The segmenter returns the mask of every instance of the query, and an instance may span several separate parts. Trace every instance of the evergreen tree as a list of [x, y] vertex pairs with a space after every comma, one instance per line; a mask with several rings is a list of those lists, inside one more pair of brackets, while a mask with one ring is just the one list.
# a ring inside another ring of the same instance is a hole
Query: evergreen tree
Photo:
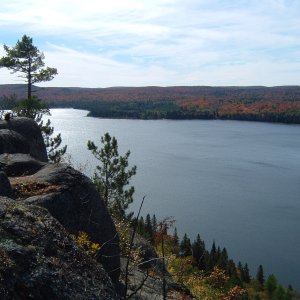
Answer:
[[143, 236], [146, 237], [145, 224], [143, 217], [141, 216], [138, 221], [137, 230], [138, 233]]
[[19, 39], [15, 46], [11, 48], [6, 45], [3, 46], [7, 56], [0, 58], [0, 67], [4, 67], [10, 70], [14, 73], [18, 72], [24, 74], [19, 76], [20, 77], [24, 78], [27, 83], [27, 98], [31, 100], [32, 94], [32, 84], [52, 80], [57, 73], [57, 69], [48, 67], [44, 68], [45, 65], [44, 60], [44, 55], [35, 45], [34, 47], [32, 39], [26, 35], [24, 35], [20, 41]]
[[191, 242], [186, 233], [185, 233], [182, 240], [180, 244], [180, 256], [184, 257], [191, 256], [192, 254]]
[[241, 280], [244, 280], [242, 279], [243, 277], [243, 267], [241, 262], [239, 260], [237, 267]]
[[158, 227], [157, 220], [155, 214], [153, 214], [151, 221], [153, 233], [154, 232], [158, 231], [157, 230], [157, 225]]
[[266, 290], [267, 290], [270, 296], [272, 296], [275, 291], [277, 287], [277, 280], [276, 278], [272, 273], [267, 279], [265, 283]]
[[43, 115], [50, 115], [50, 112], [46, 104], [36, 97], [32, 97], [32, 84], [40, 82], [51, 81], [57, 73], [57, 68], [44, 68], [44, 55], [37, 47], [33, 45], [32, 38], [24, 35], [21, 41], [18, 41], [15, 47], [11, 48], [4, 44], [4, 51], [6, 52], [6, 56], [0, 58], [0, 68], [5, 67], [12, 71], [12, 73], [20, 73], [24, 74], [18, 76], [21, 77], [27, 82], [27, 99], [17, 102], [15, 106], [11, 108], [15, 115], [27, 117], [35, 120], [41, 129], [46, 147], [49, 159], [54, 162], [59, 162], [66, 151], [67, 145], [59, 149], [62, 141], [60, 133], [56, 137], [52, 137], [54, 129], [51, 125], [50, 120], [45, 123], [42, 120]]
[[219, 245], [217, 248], [215, 260], [215, 265], [216, 265], [220, 266], [221, 258], [221, 249]]
[[246, 263], [243, 268], [243, 282], [248, 283], [250, 283], [251, 279], [249, 270], [248, 265], [247, 263]]
[[204, 257], [204, 262], [205, 270], [206, 272], [210, 272], [214, 269], [213, 268], [210, 263], [210, 254], [208, 250], [205, 250]]
[[215, 242], [214, 240], [212, 246], [210, 253], [211, 255], [215, 255], [217, 252]]
[[50, 115], [50, 111], [48, 107], [45, 103], [35, 96], [30, 97], [32, 98], [25, 99], [17, 102], [15, 106], [12, 109], [13, 113], [17, 116], [30, 118], [39, 121], [43, 115]]
[[238, 275], [238, 271], [234, 262], [231, 258], [228, 262], [226, 270], [226, 272], [230, 278], [231, 283], [234, 284], [240, 284], [240, 280]]
[[47, 151], [47, 153], [49, 160], [56, 163], [60, 162], [62, 158], [66, 151], [67, 147], [66, 145], [60, 148], [62, 142], [61, 133], [53, 137], [54, 131], [54, 127], [52, 127], [49, 119], [44, 123], [43, 116], [47, 115], [51, 115], [48, 106], [35, 96], [33, 96], [29, 99], [26, 99], [18, 102], [16, 106], [12, 110], [13, 114], [20, 117], [26, 117], [35, 120], [39, 127], [40, 127], [41, 131]]
[[209, 260], [208, 267], [210, 271], [212, 271], [215, 265], [216, 267], [217, 263], [217, 249], [215, 243], [215, 241], [213, 241], [213, 242], [210, 253], [209, 254]]
[[262, 265], [259, 265], [256, 277], [256, 279], [260, 285], [260, 287], [263, 291], [264, 283], [264, 273]]
[[179, 238], [178, 236], [177, 229], [175, 226], [174, 231], [172, 236], [172, 240], [171, 247], [172, 245], [171, 252], [171, 253], [176, 255], [177, 258], [180, 254]]
[[126, 188], [129, 183], [132, 176], [136, 174], [136, 166], [135, 166], [128, 170], [130, 151], [127, 151], [124, 156], [119, 156], [118, 149], [118, 144], [116, 138], [109, 135], [107, 132], [101, 139], [102, 147], [100, 150], [92, 141], [88, 141], [88, 148], [100, 163], [96, 168], [93, 178], [96, 187], [110, 211], [115, 217], [120, 218], [127, 217], [125, 212], [128, 207], [133, 201], [134, 187], [132, 186], [126, 190]]
[[219, 266], [224, 270], [226, 270], [228, 263], [228, 254], [226, 248], [223, 248], [219, 261]]
[[203, 240], [201, 239], [199, 234], [198, 234], [195, 241], [193, 242], [192, 246], [192, 250], [193, 256], [196, 262], [198, 268], [204, 270], [205, 268], [205, 256], [204, 258], [205, 252], [205, 244]]
[[286, 294], [285, 298], [287, 298], [284, 300], [291, 300], [296, 299], [296, 293], [293, 289], [291, 285], [290, 284], [286, 290]]
[[150, 214], [148, 214], [146, 215], [145, 226], [145, 230], [147, 234], [148, 238], [152, 238], [153, 236], [153, 232], [152, 223], [151, 219]]
[[6, 113], [5, 111], [8, 110], [10, 110], [16, 106], [16, 102], [17, 98], [16, 95], [12, 95], [8, 96], [3, 95], [0, 99], [0, 121]]

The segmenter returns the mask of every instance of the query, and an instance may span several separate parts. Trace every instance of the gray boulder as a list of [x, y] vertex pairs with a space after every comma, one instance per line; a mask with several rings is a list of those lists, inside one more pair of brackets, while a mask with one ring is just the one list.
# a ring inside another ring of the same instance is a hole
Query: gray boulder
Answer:
[[58, 300], [62, 299], [71, 300], [76, 299], [81, 300], [90, 299], [109, 300], [120, 299], [116, 293], [115, 289], [109, 277], [100, 264], [78, 247], [75, 242], [68, 234], [58, 221], [53, 218], [45, 209], [35, 206], [27, 206], [17, 201], [0, 197], [0, 299], [6, 300], [13, 299], [17, 300], [26, 299], [47, 299]]
[[120, 253], [118, 236], [113, 222], [103, 202], [90, 179], [67, 165], [63, 164], [48, 164], [39, 171], [29, 177], [34, 181], [46, 185], [56, 191], [47, 194], [30, 197], [23, 201], [27, 204], [31, 204], [41, 206], [47, 209], [51, 214], [55, 218], [61, 223], [68, 232], [73, 233], [77, 233], [82, 230], [87, 233], [93, 242], [99, 243], [102, 247], [97, 257], [111, 277], [114, 282], [117, 282], [120, 274]]
[[27, 141], [23, 136], [16, 132], [12, 130], [6, 129], [1, 129], [0, 132], [0, 154], [5, 153], [29, 153], [30, 149], [29, 145]]
[[[42, 135], [39, 127], [34, 120], [26, 118], [13, 118], [8, 121], [0, 120], [0, 132], [5, 129], [2, 139], [3, 141], [7, 141], [7, 130], [11, 131], [11, 145], [4, 145], [5, 147], [2, 151], [0, 146], [0, 154], [5, 153], [28, 153], [33, 157], [39, 160], [44, 162], [48, 161], [46, 149]], [[15, 144], [17, 136], [20, 140], [20, 134], [27, 142], [20, 141], [20, 143]], [[17, 132], [19, 135], [15, 136]], [[22, 151], [22, 146], [24, 148]], [[2, 142], [0, 138], [1, 144]], [[16, 146], [16, 148], [13, 147]]]
[[1, 154], [0, 157], [0, 170], [5, 172], [8, 176], [18, 176], [31, 175], [35, 173], [41, 169], [47, 163], [41, 162], [35, 159], [28, 154], [21, 154], [17, 153], [19, 154]]

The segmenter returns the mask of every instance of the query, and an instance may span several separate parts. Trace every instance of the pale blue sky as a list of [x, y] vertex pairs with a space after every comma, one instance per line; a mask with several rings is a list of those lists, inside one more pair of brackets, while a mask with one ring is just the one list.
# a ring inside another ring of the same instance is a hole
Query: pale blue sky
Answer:
[[[213, 86], [242, 85], [300, 85], [300, 0], [148, 0], [84, 0], [52, 0], [48, 1], [34, 0], [0, 0], [0, 56], [4, 55], [2, 44], [12, 46], [25, 34], [31, 36], [35, 44], [45, 53], [47, 66], [57, 67], [59, 74], [54, 80], [42, 85], [57, 86], [106, 87], [110, 86], [185, 85], [209, 85]], [[0, 68], [0, 83], [19, 83], [20, 80], [6, 70]]]

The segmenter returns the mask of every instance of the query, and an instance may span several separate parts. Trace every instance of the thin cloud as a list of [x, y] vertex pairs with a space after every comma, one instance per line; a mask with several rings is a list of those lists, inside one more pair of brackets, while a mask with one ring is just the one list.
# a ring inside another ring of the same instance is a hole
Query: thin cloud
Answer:
[[[52, 64], [60, 69], [60, 75], [48, 85], [106, 86], [119, 85], [161, 85], [204, 84], [215, 85], [221, 83], [235, 85], [240, 83], [257, 84], [259, 78], [261, 85], [280, 84], [297, 84], [300, 71], [295, 71], [300, 45], [300, 23], [299, 19], [300, 1], [284, 0], [221, 1], [217, 0], [208, 1], [196, 0], [155, 0], [151, 1], [141, 0], [106, 1], [54, 0], [46, 2], [37, 0], [20, 1], [16, 0], [2, 0], [0, 4], [0, 24], [3, 29], [3, 36], [8, 38], [12, 45], [24, 34], [19, 32], [19, 28], [34, 38], [39, 48], [43, 50]], [[92, 75], [79, 79], [82, 73], [77, 70], [88, 70]], [[4, 83], [5, 77], [0, 70], [0, 81]], [[253, 76], [256, 70], [265, 76]], [[266, 69], [261, 72], [259, 68], [263, 63]], [[99, 70], [106, 70], [104, 78]], [[11, 43], [13, 35], [16, 40]]]

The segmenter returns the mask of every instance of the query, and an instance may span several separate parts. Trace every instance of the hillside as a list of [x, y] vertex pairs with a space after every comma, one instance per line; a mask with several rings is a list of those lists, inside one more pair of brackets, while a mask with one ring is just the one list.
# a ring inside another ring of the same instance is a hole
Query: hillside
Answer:
[[[195, 86], [180, 86], [164, 87], [151, 86], [147, 87], [120, 87], [98, 88], [59, 87], [45, 87], [47, 88], [33, 87], [36, 95], [46, 101], [53, 102], [86, 101], [110, 101], [114, 102], [153, 101], [173, 101], [193, 99], [206, 98], [219, 101], [238, 100], [242, 101], [251, 100], [253, 101], [258, 100], [271, 101], [269, 100], [284, 101], [300, 101], [300, 86], [282, 86], [270, 87], [260, 86], [238, 87], [239, 86], [225, 87]], [[7, 84], [5, 85], [0, 85], [0, 95], [10, 95], [15, 94], [19, 98], [26, 97], [26, 85], [22, 84]]]
[[[261, 86], [239, 87], [181, 86], [173, 87], [127, 87], [93, 88], [51, 87], [45, 88], [33, 87], [35, 95], [47, 102], [50, 107], [70, 107], [89, 110], [91, 116], [109, 118], [126, 118], [157, 119], [161, 118], [174, 119], [229, 119], [263, 121], [271, 122], [300, 123], [300, 86], [287, 86], [267, 87]], [[15, 95], [18, 99], [26, 97], [26, 85], [0, 85], [0, 107], [5, 108], [3, 96]]]

